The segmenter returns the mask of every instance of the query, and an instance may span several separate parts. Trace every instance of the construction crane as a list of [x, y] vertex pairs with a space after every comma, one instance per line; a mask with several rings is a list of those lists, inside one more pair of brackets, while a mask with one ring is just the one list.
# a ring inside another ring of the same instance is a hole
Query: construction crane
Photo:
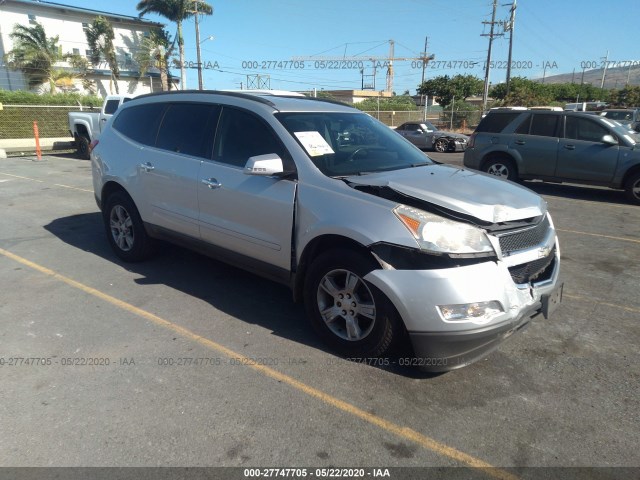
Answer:
[[323, 61], [330, 62], [353, 61], [371, 61], [374, 65], [378, 62], [384, 62], [387, 68], [386, 79], [386, 91], [391, 93], [393, 89], [393, 80], [394, 76], [393, 61], [422, 61], [424, 66], [431, 60], [435, 58], [434, 54], [429, 55], [425, 52], [422, 52], [424, 56], [418, 57], [395, 57], [394, 52], [395, 44], [394, 40], [389, 40], [389, 53], [388, 57], [378, 56], [302, 56], [292, 57], [292, 61]]

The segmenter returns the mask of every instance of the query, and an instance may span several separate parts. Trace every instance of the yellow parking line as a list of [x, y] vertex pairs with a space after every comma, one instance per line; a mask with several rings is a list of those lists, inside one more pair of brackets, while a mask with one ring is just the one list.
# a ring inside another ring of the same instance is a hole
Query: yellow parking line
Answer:
[[[32, 181], [40, 183], [45, 183], [45, 181], [32, 178], [0, 172], [0, 175], [3, 175], [16, 178]], [[86, 192], [93, 193], [93, 190], [90, 190], [77, 187], [70, 186], [62, 184], [52, 184], [55, 186]]]
[[560, 232], [577, 234], [582, 235], [592, 236], [605, 238], [629, 242], [636, 243], [640, 244], [640, 240], [624, 237], [620, 237], [601, 234], [592, 233], [572, 230], [562, 229], [556, 229], [556, 231]]
[[0, 254], [6, 257], [46, 275], [50, 276], [68, 285], [163, 327], [228, 357], [240, 359], [242, 363], [264, 375], [283, 383], [324, 403], [376, 426], [387, 432], [417, 444], [428, 450], [466, 465], [484, 471], [488, 476], [503, 480], [518, 480], [517, 476], [454, 448], [439, 442], [410, 428], [401, 426], [370, 413], [347, 402], [339, 399], [269, 367], [258, 364], [253, 360], [222, 345], [151, 313], [91, 287], [85, 285], [61, 274], [0, 248]]
[[563, 293], [563, 296], [569, 298], [582, 301], [588, 301], [598, 304], [596, 305], [601, 305], [624, 310], [634, 313], [640, 313], [640, 308], [632, 307], [605, 302], [597, 299], [584, 297], [582, 296], [567, 294]]
[[539, 195], [543, 196], [545, 199], [549, 198], [555, 200], [567, 201], [570, 202], [583, 204], [587, 203], [604, 207], [609, 208], [622, 208], [633, 209], [638, 208], [633, 205], [627, 204], [614, 204], [603, 202], [594, 201], [586, 200], [581, 200], [568, 198], [549, 195], [543, 193]]

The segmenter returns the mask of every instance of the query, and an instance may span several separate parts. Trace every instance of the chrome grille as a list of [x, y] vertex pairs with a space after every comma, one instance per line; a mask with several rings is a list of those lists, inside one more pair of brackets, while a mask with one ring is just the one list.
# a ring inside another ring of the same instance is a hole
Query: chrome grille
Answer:
[[545, 215], [541, 222], [534, 226], [523, 229], [513, 232], [506, 233], [498, 236], [500, 245], [503, 255], [508, 255], [513, 252], [534, 247], [542, 243], [547, 234], [550, 227], [548, 216], [545, 213]]

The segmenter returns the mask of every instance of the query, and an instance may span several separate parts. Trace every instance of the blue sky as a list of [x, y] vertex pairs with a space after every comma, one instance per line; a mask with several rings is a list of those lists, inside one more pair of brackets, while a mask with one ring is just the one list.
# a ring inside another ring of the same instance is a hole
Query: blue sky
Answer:
[[[211, 35], [216, 38], [201, 43], [203, 61], [222, 71], [204, 70], [205, 88], [240, 88], [240, 83], [246, 85], [247, 75], [269, 75], [271, 88], [288, 90], [319, 89], [359, 89], [362, 77], [358, 68], [330, 69], [307, 59], [302, 70], [299, 64], [283, 63], [280, 69], [267, 62], [291, 62], [293, 57], [325, 55], [386, 57], [389, 53], [389, 39], [395, 40], [395, 57], [419, 57], [428, 36], [428, 52], [435, 54], [435, 60], [426, 71], [426, 79], [439, 75], [470, 74], [483, 78], [488, 42], [482, 35], [490, 30], [480, 22], [491, 20], [491, 0], [327, 0], [311, 2], [299, 0], [210, 0], [215, 10], [213, 16], [203, 17], [200, 24], [201, 41]], [[638, 30], [640, 3], [636, 0], [572, 0], [517, 0], [513, 54], [514, 68], [512, 75], [533, 78], [575, 71], [578, 80], [583, 68], [600, 65], [609, 51], [609, 62], [640, 61]], [[393, 90], [399, 94], [409, 89], [413, 95], [423, 73], [417, 62], [399, 61], [394, 63], [395, 74]], [[504, 81], [508, 46], [508, 34], [494, 41], [492, 58], [496, 67], [491, 72], [491, 83]], [[129, 15], [137, 15], [134, 0], [93, 0], [88, 8]], [[196, 61], [194, 21], [189, 19], [184, 25], [187, 61]], [[499, 0], [496, 20], [508, 20], [510, 0]], [[381, 61], [376, 76], [376, 88], [383, 89], [385, 85], [385, 66]], [[198, 87], [196, 70], [188, 70], [188, 88]], [[87, 6], [89, 2], [78, 0], [52, 0], [69, 5]], [[373, 74], [372, 62], [364, 61], [365, 75]], [[166, 23], [160, 16], [148, 15], [147, 19]], [[175, 34], [175, 25], [167, 23], [168, 32]], [[334, 67], [354, 66], [335, 63]]]

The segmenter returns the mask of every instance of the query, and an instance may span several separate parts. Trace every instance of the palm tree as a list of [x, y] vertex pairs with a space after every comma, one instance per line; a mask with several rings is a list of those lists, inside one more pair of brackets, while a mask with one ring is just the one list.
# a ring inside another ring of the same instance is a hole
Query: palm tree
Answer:
[[113, 42], [115, 36], [113, 28], [108, 20], [102, 16], [97, 16], [90, 26], [84, 31], [88, 42], [91, 53], [91, 62], [95, 65], [99, 64], [103, 57], [109, 65], [111, 73], [110, 82], [110, 91], [115, 83], [116, 94], [119, 94], [118, 80], [120, 75], [119, 67], [117, 61], [115, 49]]
[[43, 25], [36, 23], [32, 27], [15, 24], [10, 36], [14, 43], [14, 48], [7, 55], [7, 60], [11, 68], [21, 70], [27, 79], [28, 86], [32, 88], [48, 81], [51, 93], [56, 92], [56, 80], [60, 80], [60, 71], [54, 68], [55, 64], [65, 59], [58, 44], [59, 36], [47, 38]]
[[178, 43], [179, 49], [181, 80], [181, 88], [185, 90], [186, 86], [185, 55], [184, 52], [184, 42], [182, 30], [182, 22], [195, 14], [197, 3], [197, 10], [199, 14], [211, 15], [214, 12], [212, 6], [202, 0], [140, 0], [136, 8], [140, 13], [141, 16], [147, 13], [155, 13], [166, 18], [170, 21], [175, 22], [177, 26], [177, 30], [176, 39]]
[[158, 69], [160, 73], [160, 77], [163, 91], [167, 91], [170, 87], [169, 80], [169, 60], [173, 52], [173, 48], [171, 44], [170, 36], [167, 31], [160, 28], [155, 28], [150, 30], [149, 36], [142, 39], [140, 46], [136, 55], [136, 61], [139, 66], [141, 77], [150, 69], [154, 67]]

